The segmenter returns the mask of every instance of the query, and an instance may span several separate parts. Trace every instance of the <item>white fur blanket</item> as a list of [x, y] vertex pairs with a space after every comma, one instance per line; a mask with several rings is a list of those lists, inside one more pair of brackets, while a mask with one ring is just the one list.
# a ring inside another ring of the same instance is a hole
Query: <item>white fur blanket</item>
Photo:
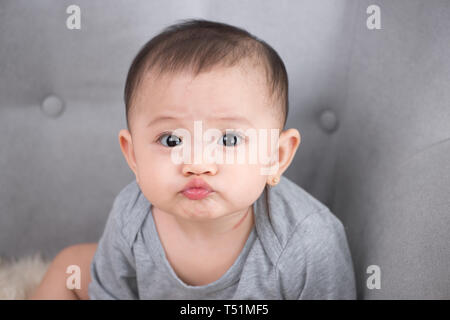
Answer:
[[37, 255], [23, 257], [19, 259], [15, 259], [7, 260], [0, 257], [0, 300], [21, 300], [29, 298], [37, 287], [42, 279], [51, 261], [45, 261], [40, 254], [35, 254]]

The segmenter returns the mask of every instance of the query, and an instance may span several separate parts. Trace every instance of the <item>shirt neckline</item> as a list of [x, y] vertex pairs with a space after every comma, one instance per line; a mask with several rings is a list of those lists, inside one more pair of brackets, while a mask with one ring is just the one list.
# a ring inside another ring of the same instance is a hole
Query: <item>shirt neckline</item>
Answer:
[[158, 260], [158, 264], [163, 265], [165, 269], [169, 272], [171, 280], [179, 287], [187, 291], [193, 291], [199, 293], [209, 293], [223, 289], [230, 286], [239, 280], [241, 272], [247, 256], [256, 238], [256, 226], [258, 218], [257, 206], [256, 203], [261, 197], [252, 204], [253, 209], [254, 221], [253, 226], [241, 252], [232, 265], [219, 279], [205, 285], [195, 286], [187, 284], [179, 278], [168, 261], [158, 233], [156, 227], [152, 210], [153, 205], [150, 203], [148, 219], [149, 217], [150, 227], [146, 228], [150, 241], [150, 245], [153, 253], [153, 257]]

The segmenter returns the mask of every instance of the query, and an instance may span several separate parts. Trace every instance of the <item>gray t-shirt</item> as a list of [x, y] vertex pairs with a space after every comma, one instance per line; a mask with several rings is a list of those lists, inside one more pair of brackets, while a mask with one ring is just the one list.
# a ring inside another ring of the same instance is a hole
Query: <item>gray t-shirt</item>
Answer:
[[131, 182], [118, 195], [115, 199], [102, 236], [90, 267], [92, 281], [89, 285], [88, 292], [91, 299], [249, 299], [356, 299], [354, 270], [343, 225], [330, 211], [327, 207], [286, 177], [282, 176], [278, 185], [274, 187], [266, 187], [253, 206], [255, 224], [240, 254], [232, 266], [218, 280], [203, 286], [191, 286], [179, 279], [167, 259], [157, 231], [151, 210], [152, 206], [142, 193], [136, 181]]

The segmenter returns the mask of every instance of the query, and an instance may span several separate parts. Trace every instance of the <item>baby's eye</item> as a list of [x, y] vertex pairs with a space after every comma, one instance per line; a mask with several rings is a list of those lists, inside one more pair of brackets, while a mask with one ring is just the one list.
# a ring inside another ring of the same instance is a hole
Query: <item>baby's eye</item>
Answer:
[[219, 139], [219, 144], [226, 146], [235, 146], [241, 143], [243, 139], [243, 137], [238, 134], [232, 133], [228, 133], [224, 135]]
[[170, 147], [174, 147], [182, 143], [181, 139], [178, 137], [174, 135], [168, 134], [162, 134], [158, 139], [159, 142], [165, 146]]

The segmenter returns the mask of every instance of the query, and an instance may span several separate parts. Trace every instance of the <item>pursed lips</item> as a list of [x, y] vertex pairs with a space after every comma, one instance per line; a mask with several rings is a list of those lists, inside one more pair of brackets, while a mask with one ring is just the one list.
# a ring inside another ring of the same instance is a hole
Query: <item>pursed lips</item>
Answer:
[[210, 194], [214, 192], [210, 185], [206, 183], [203, 179], [199, 178], [193, 178], [187, 183], [181, 192], [183, 195], [192, 200], [200, 200], [206, 197]]

